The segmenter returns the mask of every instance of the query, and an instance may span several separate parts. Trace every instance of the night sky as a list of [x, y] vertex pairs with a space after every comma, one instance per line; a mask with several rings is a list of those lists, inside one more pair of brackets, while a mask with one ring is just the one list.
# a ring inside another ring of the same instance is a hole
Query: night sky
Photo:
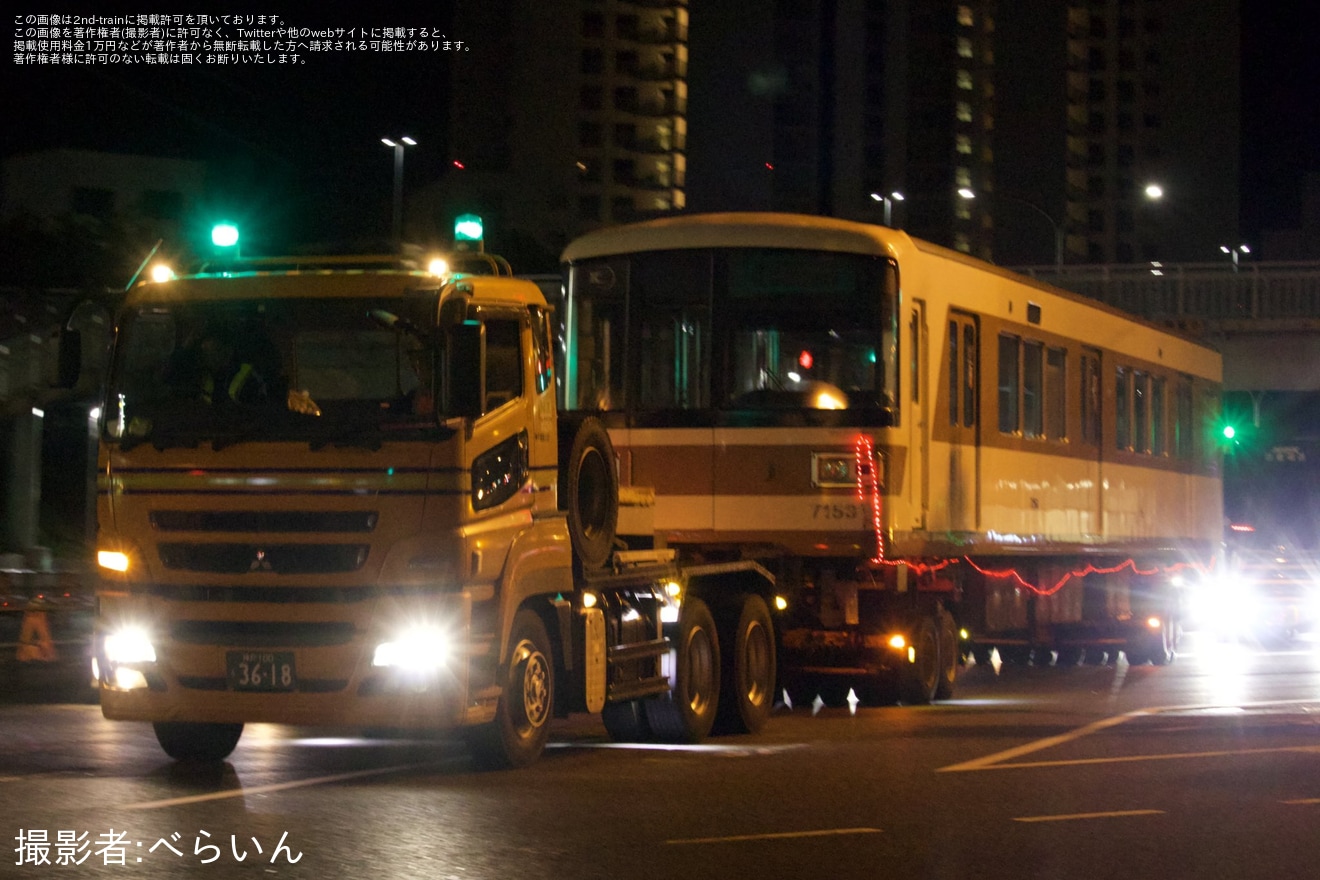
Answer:
[[[447, 172], [445, 142], [448, 67], [456, 58], [439, 53], [421, 57], [321, 55], [298, 67], [22, 67], [7, 61], [0, 93], [0, 152], [8, 156], [37, 149], [61, 146], [201, 159], [210, 162], [225, 194], [262, 223], [273, 246], [355, 232], [386, 233], [393, 171], [391, 152], [378, 140], [384, 135], [411, 134], [420, 144], [407, 152], [405, 169], [409, 188]], [[1313, 45], [1320, 28], [1320, 8], [1283, 11], [1292, 4], [1248, 3], [1243, 20], [1241, 225], [1245, 240], [1259, 240], [1259, 230], [1298, 225], [1300, 184], [1305, 170], [1320, 171], [1320, 104]], [[319, 18], [297, 17], [297, 24], [423, 24], [418, 12], [374, 14], [378, 20], [323, 12]], [[474, 46], [461, 63], [499, 63], [500, 47]], [[447, 30], [446, 4], [439, 4], [432, 20]]]

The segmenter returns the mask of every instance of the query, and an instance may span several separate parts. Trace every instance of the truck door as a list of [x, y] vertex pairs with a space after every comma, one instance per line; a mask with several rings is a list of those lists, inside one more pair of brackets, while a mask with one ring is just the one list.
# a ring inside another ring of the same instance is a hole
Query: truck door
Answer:
[[948, 325], [948, 411], [950, 443], [947, 508], [949, 512], [949, 529], [954, 532], [976, 531], [979, 524], [980, 478], [979, 419], [979, 325], [976, 315], [951, 310]]

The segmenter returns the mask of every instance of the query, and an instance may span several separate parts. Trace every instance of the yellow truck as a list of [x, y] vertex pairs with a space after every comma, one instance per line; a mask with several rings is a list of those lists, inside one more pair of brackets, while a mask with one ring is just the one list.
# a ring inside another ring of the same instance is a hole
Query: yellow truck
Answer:
[[478, 760], [490, 766], [527, 765], [543, 751], [551, 719], [575, 711], [599, 712], [613, 737], [700, 740], [713, 730], [758, 730], [770, 713], [774, 693], [773, 578], [756, 562], [729, 561], [684, 568], [665, 550], [620, 552], [614, 534], [619, 508], [616, 462], [608, 434], [595, 417], [560, 418], [556, 408], [555, 321], [538, 286], [503, 276], [438, 276], [391, 258], [253, 260], [184, 276], [157, 275], [130, 288], [117, 319], [98, 459], [98, 603], [94, 672], [108, 719], [151, 722], [163, 750], [176, 759], [220, 761], [236, 747], [245, 723], [463, 731]]

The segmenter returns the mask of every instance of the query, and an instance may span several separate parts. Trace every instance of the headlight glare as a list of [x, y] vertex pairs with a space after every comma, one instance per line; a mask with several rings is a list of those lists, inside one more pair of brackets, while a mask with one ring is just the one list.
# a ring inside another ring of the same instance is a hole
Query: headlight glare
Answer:
[[105, 658], [113, 665], [125, 664], [154, 663], [157, 658], [151, 639], [145, 630], [138, 628], [127, 628], [107, 635], [104, 644]]
[[376, 647], [373, 656], [373, 666], [393, 668], [405, 671], [418, 672], [436, 671], [448, 662], [450, 647], [448, 635], [440, 628], [435, 626], [418, 626], [401, 632], [396, 639], [379, 643]]

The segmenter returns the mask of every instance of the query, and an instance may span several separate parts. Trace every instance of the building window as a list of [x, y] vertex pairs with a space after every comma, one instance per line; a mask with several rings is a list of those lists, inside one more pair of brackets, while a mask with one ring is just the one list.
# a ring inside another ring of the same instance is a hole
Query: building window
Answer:
[[579, 108], [586, 111], [597, 111], [602, 109], [603, 105], [603, 89], [597, 85], [586, 85], [581, 87], [579, 94]]
[[591, 75], [599, 75], [604, 73], [604, 55], [602, 50], [593, 48], [587, 48], [582, 51], [580, 69], [582, 74]]
[[960, 5], [957, 9], [957, 21], [959, 25], [969, 27], [973, 26], [975, 22], [974, 15], [971, 7], [967, 5]]
[[598, 123], [584, 121], [579, 123], [579, 145], [583, 147], [598, 147], [602, 146], [603, 140], [603, 133], [602, 126]]
[[956, 80], [958, 88], [966, 90], [971, 90], [974, 84], [972, 75], [969, 71], [960, 69], [956, 73]]
[[957, 37], [957, 54], [963, 58], [973, 58], [973, 45], [971, 40], [965, 37]]
[[956, 134], [955, 141], [956, 151], [961, 154], [965, 154], [970, 155], [973, 151], [972, 142], [970, 136], [963, 134]]
[[582, 18], [582, 36], [591, 39], [599, 39], [604, 37], [605, 25], [604, 15], [596, 11], [588, 11], [583, 13]]
[[971, 123], [973, 119], [971, 104], [969, 102], [959, 101], [956, 105], [956, 117], [958, 121]]

